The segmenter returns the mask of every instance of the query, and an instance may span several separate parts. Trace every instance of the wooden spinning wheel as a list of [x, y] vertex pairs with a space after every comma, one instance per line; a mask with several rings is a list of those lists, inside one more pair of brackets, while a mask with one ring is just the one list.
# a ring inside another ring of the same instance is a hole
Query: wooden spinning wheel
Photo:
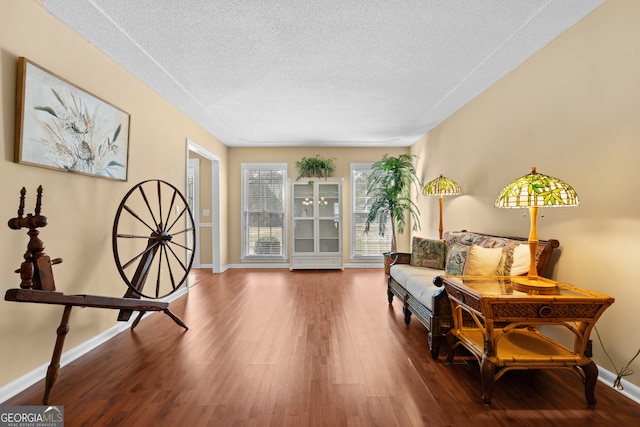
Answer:
[[[125, 297], [130, 298], [144, 297], [154, 299], [166, 297], [179, 289], [185, 281], [194, 260], [196, 240], [193, 216], [186, 200], [176, 187], [164, 181], [158, 180], [148, 180], [135, 185], [125, 196], [119, 206], [115, 218], [112, 235], [113, 253], [118, 271], [129, 288]], [[147, 279], [154, 284], [143, 290]]]
[[[135, 327], [146, 312], [162, 311], [180, 326], [187, 330], [186, 324], [170, 310], [166, 301], [139, 300], [140, 298], [159, 299], [174, 293], [186, 280], [194, 259], [196, 242], [193, 216], [184, 197], [173, 185], [160, 180], [148, 180], [135, 185], [125, 196], [118, 208], [112, 232], [113, 253], [118, 271], [129, 288], [123, 298], [89, 295], [66, 295], [56, 290], [51, 266], [60, 263], [61, 259], [52, 260], [44, 252], [44, 242], [38, 237], [40, 228], [47, 225], [47, 218], [41, 214], [43, 187], [38, 187], [35, 213], [24, 215], [26, 189], [22, 188], [17, 217], [9, 219], [8, 225], [11, 229], [18, 230], [28, 227], [30, 239], [21, 266], [17, 271], [21, 279], [20, 288], [8, 289], [5, 295], [5, 301], [63, 305], [64, 309], [51, 361], [46, 374], [43, 404], [48, 404], [50, 391], [57, 378], [65, 338], [69, 330], [69, 321], [72, 307], [90, 307], [120, 310], [118, 320], [127, 321], [135, 310], [140, 313], [132, 323], [131, 330]], [[148, 277], [154, 281], [152, 292], [143, 292]]]

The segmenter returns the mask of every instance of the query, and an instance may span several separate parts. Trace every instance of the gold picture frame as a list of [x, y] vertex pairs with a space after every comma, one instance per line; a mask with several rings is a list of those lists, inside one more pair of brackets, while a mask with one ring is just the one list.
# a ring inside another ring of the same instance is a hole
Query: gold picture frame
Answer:
[[127, 182], [130, 117], [128, 113], [24, 58], [20, 57], [18, 61], [18, 71], [16, 105], [16, 123], [14, 161], [18, 163]]

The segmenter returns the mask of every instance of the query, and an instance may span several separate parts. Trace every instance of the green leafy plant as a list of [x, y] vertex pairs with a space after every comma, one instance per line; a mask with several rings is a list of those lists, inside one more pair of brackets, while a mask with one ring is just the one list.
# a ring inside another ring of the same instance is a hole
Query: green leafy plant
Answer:
[[297, 180], [304, 177], [317, 177], [326, 178], [331, 176], [335, 170], [334, 158], [331, 157], [327, 158], [323, 158], [318, 155], [314, 157], [304, 157], [295, 163], [295, 164], [298, 169], [298, 175], [296, 179]]
[[416, 156], [411, 154], [402, 154], [397, 157], [391, 157], [385, 154], [382, 159], [374, 163], [371, 167], [372, 171], [369, 177], [367, 192], [368, 201], [367, 205], [369, 212], [365, 224], [365, 233], [369, 232], [372, 223], [378, 223], [378, 232], [382, 237], [386, 231], [386, 220], [390, 218], [392, 231], [391, 252], [397, 251], [396, 231], [402, 235], [406, 224], [406, 217], [410, 216], [413, 224], [412, 230], [416, 231], [420, 229], [419, 210], [415, 202], [411, 198], [411, 187], [415, 186], [417, 195], [420, 191], [421, 183], [416, 173], [413, 161]]

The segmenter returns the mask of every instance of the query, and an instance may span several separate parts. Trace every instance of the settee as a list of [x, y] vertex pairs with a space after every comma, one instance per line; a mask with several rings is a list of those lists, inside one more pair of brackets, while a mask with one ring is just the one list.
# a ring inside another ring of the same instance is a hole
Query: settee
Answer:
[[[428, 338], [431, 354], [434, 359], [438, 358], [441, 345], [445, 341], [447, 332], [452, 326], [452, 315], [450, 303], [444, 288], [435, 284], [434, 279], [440, 275], [466, 275], [511, 276], [523, 275], [528, 273], [530, 262], [530, 251], [526, 238], [501, 236], [465, 231], [449, 231], [444, 233], [442, 240], [413, 237], [412, 242], [411, 253], [390, 253], [391, 263], [389, 271], [387, 293], [389, 305], [393, 303], [394, 295], [402, 302], [405, 325], [409, 325], [413, 313], [422, 322], [428, 331]], [[554, 249], [559, 247], [558, 239], [539, 240], [536, 255], [538, 276], [548, 277], [546, 271]]]

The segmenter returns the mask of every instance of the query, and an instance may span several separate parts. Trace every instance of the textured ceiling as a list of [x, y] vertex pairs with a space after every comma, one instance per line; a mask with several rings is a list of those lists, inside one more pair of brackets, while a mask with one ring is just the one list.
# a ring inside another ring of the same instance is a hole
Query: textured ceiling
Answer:
[[296, 145], [323, 146], [407, 146], [413, 143], [605, 1], [601, 0], [245, 0], [45, 0], [46, 9], [201, 125], [228, 146], [273, 146]]

